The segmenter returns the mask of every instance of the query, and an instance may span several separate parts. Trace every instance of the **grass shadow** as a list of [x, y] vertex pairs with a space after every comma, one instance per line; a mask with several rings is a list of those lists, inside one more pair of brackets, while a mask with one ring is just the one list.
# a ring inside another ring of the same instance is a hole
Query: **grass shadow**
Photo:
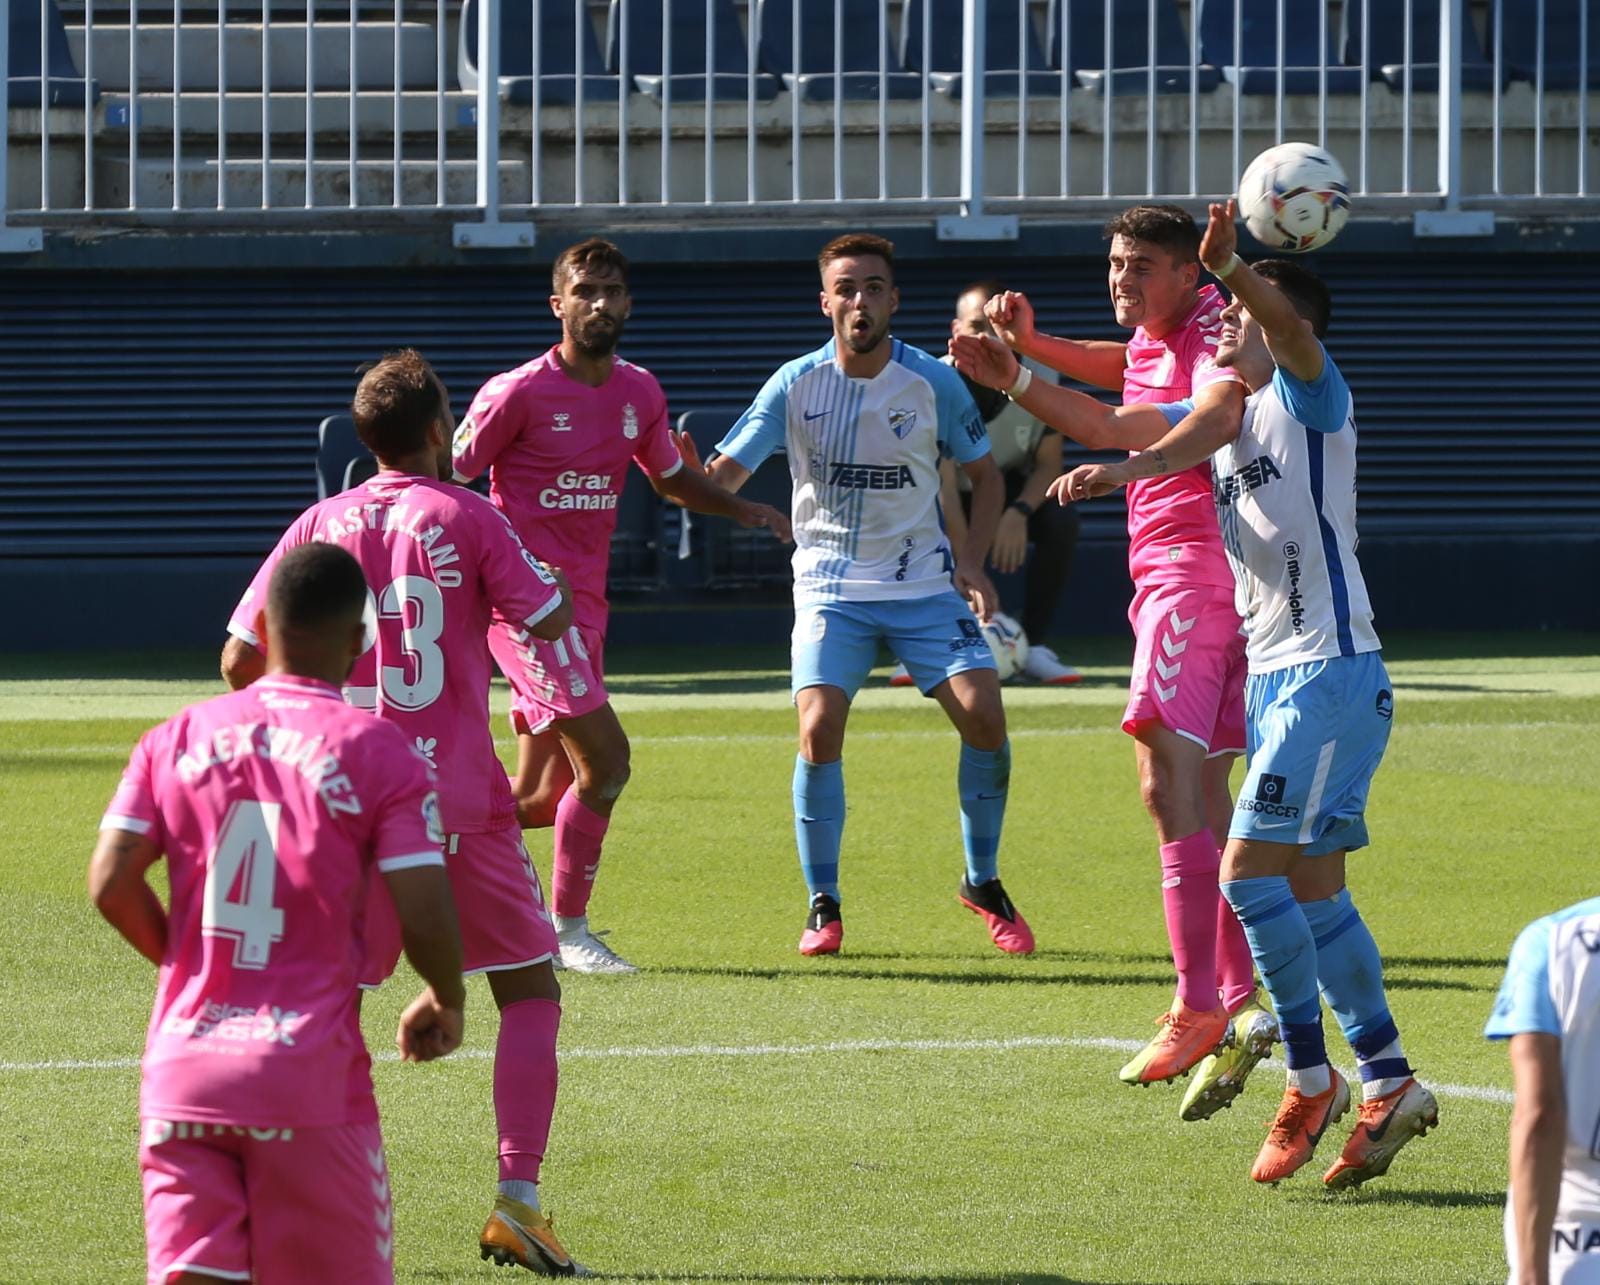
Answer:
[[1340, 1198], [1362, 1202], [1436, 1209], [1462, 1208], [1467, 1209], [1491, 1208], [1500, 1209], [1505, 1206], [1506, 1194], [1502, 1191], [1459, 1191], [1405, 1190], [1392, 1188], [1363, 1189]]
[[1064, 986], [1146, 986], [1171, 984], [1171, 974], [1046, 972], [987, 972], [972, 970], [935, 971], [923, 969], [862, 968], [819, 960], [811, 964], [792, 967], [721, 965], [676, 965], [651, 968], [652, 975], [781, 981], [818, 979], [833, 981], [901, 981], [959, 985], [999, 985], [1010, 984]]

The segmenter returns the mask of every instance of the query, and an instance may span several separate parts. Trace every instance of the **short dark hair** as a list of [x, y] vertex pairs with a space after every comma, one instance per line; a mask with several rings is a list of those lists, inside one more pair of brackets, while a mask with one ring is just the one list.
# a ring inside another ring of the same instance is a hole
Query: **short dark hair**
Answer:
[[1193, 217], [1179, 206], [1168, 204], [1143, 204], [1130, 207], [1109, 220], [1103, 228], [1103, 237], [1108, 240], [1120, 235], [1154, 244], [1165, 249], [1182, 263], [1198, 262], [1201, 233]]
[[1314, 332], [1319, 339], [1325, 337], [1331, 320], [1331, 295], [1323, 281], [1311, 271], [1297, 263], [1284, 259], [1268, 259], [1251, 264], [1253, 270], [1285, 294], [1299, 314], [1312, 323]]
[[297, 546], [282, 557], [269, 580], [266, 610], [275, 627], [300, 632], [328, 631], [347, 626], [362, 617], [369, 589], [358, 560], [340, 546], [322, 541]]
[[890, 279], [894, 277], [894, 245], [888, 239], [869, 233], [848, 233], [833, 239], [822, 248], [818, 255], [819, 272], [825, 274], [832, 262], [842, 258], [870, 255], [882, 258], [888, 267]]
[[972, 282], [966, 286], [958, 293], [957, 301], [971, 294], [981, 294], [985, 301], [1006, 292], [1007, 287], [999, 280], [992, 278], [984, 278]]
[[429, 426], [445, 417], [447, 402], [444, 387], [428, 362], [412, 347], [388, 353], [364, 372], [352, 401], [351, 411], [358, 437], [381, 462], [402, 458], [425, 448]]
[[552, 267], [552, 292], [560, 295], [568, 280], [581, 269], [591, 271], [609, 269], [615, 272], [626, 286], [628, 281], [629, 263], [622, 251], [613, 243], [601, 237], [592, 237], [564, 249], [556, 258]]

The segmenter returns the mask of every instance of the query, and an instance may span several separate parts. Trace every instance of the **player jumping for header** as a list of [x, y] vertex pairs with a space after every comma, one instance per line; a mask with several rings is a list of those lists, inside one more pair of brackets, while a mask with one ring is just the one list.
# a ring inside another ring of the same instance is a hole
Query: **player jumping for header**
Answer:
[[1119, 464], [1076, 468], [1051, 486], [1063, 501], [1090, 498], [1137, 479], [1170, 476], [1212, 457], [1216, 506], [1247, 632], [1250, 766], [1235, 807], [1222, 867], [1222, 891], [1238, 915], [1281, 1024], [1290, 1082], [1251, 1172], [1257, 1182], [1278, 1182], [1307, 1163], [1324, 1132], [1349, 1108], [1350, 1088], [1327, 1060], [1318, 987], [1357, 1056], [1363, 1093], [1358, 1123], [1323, 1182], [1335, 1190], [1384, 1174], [1400, 1147], [1438, 1122], [1437, 1103], [1413, 1076], [1388, 1005], [1378, 950], [1345, 885], [1346, 853], [1368, 843], [1365, 803], [1391, 729], [1393, 698], [1355, 549], [1356, 432], [1350, 390], [1322, 343], [1331, 310], [1323, 282], [1298, 264], [1277, 259], [1247, 267], [1237, 255], [1233, 205], [1212, 205], [1200, 258], [1233, 291], [1215, 360], [1243, 376], [1251, 390], [1241, 427], [1233, 433], [1181, 402], [1139, 412], [1156, 431], [1158, 418], [1176, 425], [1148, 449]]

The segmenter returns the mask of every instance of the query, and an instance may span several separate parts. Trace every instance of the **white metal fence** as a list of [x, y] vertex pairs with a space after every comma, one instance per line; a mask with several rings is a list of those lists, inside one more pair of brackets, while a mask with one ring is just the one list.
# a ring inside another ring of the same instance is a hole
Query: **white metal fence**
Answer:
[[1014, 236], [1017, 216], [1069, 214], [1143, 198], [1198, 199], [1229, 191], [1252, 153], [1283, 138], [1313, 139], [1342, 157], [1363, 207], [1415, 212], [1424, 231], [1473, 233], [1498, 209], [1582, 205], [1590, 199], [1589, 79], [1600, 58], [1600, 0], [624, 0], [26, 0], [0, 0], [0, 66], [9, 66], [0, 156], [6, 199], [0, 246], [29, 249], [43, 228], [101, 224], [368, 226], [383, 220], [443, 220], [465, 245], [531, 241], [531, 219], [568, 215], [709, 220], [892, 210], [939, 219], [946, 236]]

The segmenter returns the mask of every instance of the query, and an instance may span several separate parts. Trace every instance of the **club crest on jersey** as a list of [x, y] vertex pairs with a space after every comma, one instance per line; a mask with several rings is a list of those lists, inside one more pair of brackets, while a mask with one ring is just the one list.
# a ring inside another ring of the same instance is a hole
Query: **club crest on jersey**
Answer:
[[567, 412], [555, 412], [552, 418], [551, 432], [566, 432], [571, 430], [571, 414]]
[[589, 690], [586, 681], [574, 670], [569, 670], [567, 675], [568, 683], [568, 693], [575, 699], [581, 699]]
[[888, 422], [891, 429], [898, 439], [905, 439], [915, 428], [918, 413], [913, 409], [895, 408], [888, 409]]
[[639, 425], [636, 410], [632, 402], [624, 405], [623, 411], [622, 432], [625, 438], [631, 440], [636, 439], [639, 434]]

